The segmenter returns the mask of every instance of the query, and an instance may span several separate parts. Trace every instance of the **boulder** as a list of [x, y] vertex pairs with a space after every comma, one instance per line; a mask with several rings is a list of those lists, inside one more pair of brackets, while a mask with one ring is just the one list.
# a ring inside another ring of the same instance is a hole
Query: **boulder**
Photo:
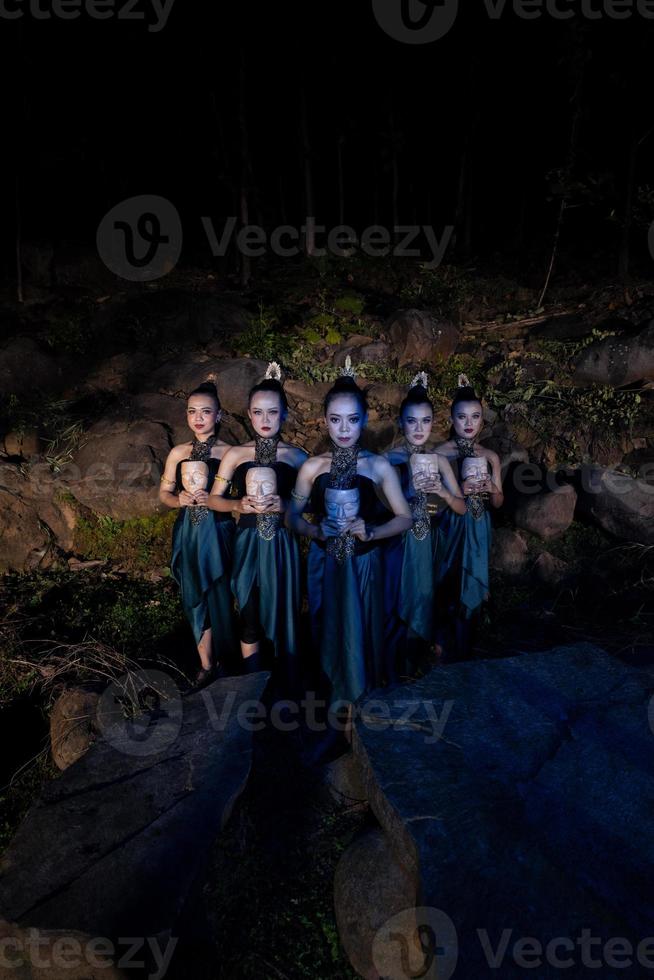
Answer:
[[418, 366], [427, 365], [440, 358], [447, 358], [455, 351], [460, 339], [459, 332], [451, 322], [437, 317], [428, 311], [412, 309], [395, 313], [386, 324], [386, 331], [390, 337], [394, 352], [397, 353], [399, 366], [412, 365]]
[[325, 396], [332, 386], [329, 382], [308, 383], [290, 378], [285, 384], [285, 389], [291, 408], [299, 412], [304, 411], [311, 412], [317, 421], [323, 418], [323, 402]]
[[491, 569], [511, 577], [521, 575], [526, 569], [528, 562], [528, 548], [525, 538], [519, 532], [509, 528], [497, 528], [493, 533], [493, 538], [489, 562]]
[[331, 363], [340, 367], [344, 366], [346, 357], [350, 355], [353, 365], [364, 363], [389, 363], [391, 355], [391, 349], [386, 342], [379, 340], [375, 341], [370, 337], [352, 335], [343, 343], [338, 348], [331, 359]]
[[620, 539], [649, 545], [654, 544], [654, 484], [608, 469], [592, 466], [583, 466], [581, 473], [581, 486], [579, 490], [579, 512], [594, 521], [604, 530]]
[[[171, 358], [154, 370], [148, 379], [148, 388], [174, 397], [186, 397], [189, 392], [207, 380], [210, 374], [215, 373], [218, 366], [215, 360], [202, 351], [192, 350], [183, 355]], [[222, 386], [218, 383], [219, 395], [224, 404]]]
[[382, 408], [398, 410], [407, 392], [406, 388], [402, 386], [394, 384], [380, 384], [372, 384], [369, 391], [369, 400], [370, 404]]
[[42, 525], [34, 508], [21, 497], [0, 487], [0, 571], [30, 571], [40, 566], [45, 560], [52, 545], [52, 540], [46, 528]]
[[[339, 936], [352, 966], [361, 977], [371, 980], [399, 975], [391, 971], [396, 957], [396, 941], [381, 949], [376, 937], [389, 918], [415, 906], [416, 898], [415, 886], [407, 869], [398, 862], [383, 831], [378, 828], [365, 830], [347, 849], [341, 857], [335, 871], [334, 884], [334, 903]], [[373, 946], [376, 952], [373, 961]]]
[[217, 375], [216, 382], [223, 407], [230, 413], [242, 417], [246, 417], [249, 391], [255, 385], [263, 380], [268, 366], [267, 361], [250, 358], [236, 358], [214, 364], [212, 369]]
[[41, 451], [41, 442], [38, 431], [33, 428], [27, 428], [9, 432], [4, 435], [4, 450], [7, 455], [12, 456], [19, 456], [26, 458], [36, 455]]
[[[612, 936], [626, 937], [634, 949], [651, 931], [654, 902], [650, 885], [654, 871], [654, 841], [648, 831], [654, 799], [654, 758], [651, 751], [654, 674], [628, 666], [594, 646], [582, 643], [509, 658], [465, 662], [434, 669], [418, 681], [374, 694], [374, 713], [363, 704], [352, 731], [352, 749], [359, 762], [370, 807], [386, 836], [387, 855], [380, 844], [377, 863], [360, 861], [365, 875], [378, 874], [378, 887], [369, 886], [381, 935], [394, 941], [396, 966], [374, 976], [500, 977], [504, 980], [524, 979], [526, 962], [534, 966], [533, 953], [517, 959], [515, 943], [520, 937], [538, 937], [544, 949], [552, 937], [569, 937], [573, 944], [571, 976], [586, 976], [579, 943], [585, 931], [607, 942]], [[422, 930], [424, 960], [405, 966], [415, 924], [400, 925], [394, 896], [383, 892], [384, 880], [395, 875], [397, 866], [408, 871], [417, 920], [426, 915], [431, 928]], [[554, 977], [559, 971], [543, 957], [538, 977]], [[339, 921], [346, 952], [351, 948], [348, 919]], [[620, 972], [636, 980], [643, 975], [641, 964]], [[495, 950], [499, 956], [493, 970], [487, 957]]]
[[365, 791], [362, 784], [358, 763], [351, 752], [347, 752], [325, 765], [325, 780], [332, 796], [335, 801], [342, 804], [350, 805], [354, 802], [365, 802]]
[[577, 497], [574, 488], [566, 483], [554, 489], [542, 491], [530, 496], [523, 494], [518, 498], [513, 519], [517, 528], [531, 532], [546, 540], [564, 533], [573, 521]]
[[159, 423], [144, 421], [131, 423], [123, 418], [114, 416], [102, 419], [90, 428], [85, 435], [83, 444], [74, 457], [74, 461], [62, 470], [63, 481], [72, 495], [82, 504], [100, 515], [106, 515], [118, 520], [150, 515], [161, 508], [158, 500], [159, 480], [170, 445], [166, 429]]
[[547, 588], [557, 588], [561, 586], [569, 576], [570, 570], [568, 564], [546, 551], [544, 551], [539, 554], [534, 563], [531, 570], [533, 578], [538, 584]]
[[72, 688], [62, 692], [54, 703], [50, 716], [50, 735], [52, 758], [59, 769], [64, 770], [84, 754], [97, 736], [96, 714], [98, 701], [98, 693], [80, 688]]
[[573, 383], [578, 385], [601, 384], [618, 387], [642, 380], [654, 380], [654, 321], [634, 337], [608, 337], [592, 344], [582, 352], [576, 364], [573, 376]]
[[[174, 937], [207, 871], [207, 855], [245, 787], [252, 763], [252, 704], [259, 704], [269, 674], [261, 673], [218, 680], [201, 691], [182, 698], [175, 682], [161, 671], [146, 670], [113, 682], [99, 699], [97, 719], [101, 735], [87, 752], [57, 778], [44, 784], [40, 799], [32, 806], [0, 859], [3, 886], [0, 895], [0, 915], [23, 928], [76, 930], [116, 942], [122, 937]], [[126, 690], [152, 709], [131, 715], [125, 711]]]

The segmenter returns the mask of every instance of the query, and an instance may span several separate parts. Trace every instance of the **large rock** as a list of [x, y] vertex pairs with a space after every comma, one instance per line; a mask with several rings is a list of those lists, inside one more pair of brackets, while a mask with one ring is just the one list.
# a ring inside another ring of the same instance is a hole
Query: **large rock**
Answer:
[[[643, 937], [650, 936], [654, 904], [650, 882], [654, 873], [654, 840], [648, 832], [654, 800], [654, 756], [651, 751], [654, 674], [626, 666], [589, 643], [501, 660], [466, 662], [434, 670], [415, 683], [377, 693], [361, 706], [352, 739], [370, 806], [386, 835], [394, 863], [408, 870], [417, 899], [416, 918], [423, 921], [424, 960], [402, 974], [402, 957], [416, 936], [410, 921], [401, 927], [392, 901], [385, 906], [381, 887], [375, 921], [388, 917], [381, 934], [395, 938], [395, 965], [379, 975], [524, 979], [526, 962], [538, 968], [534, 955], [518, 942], [527, 936], [542, 944], [538, 980], [554, 980], [561, 972], [546, 945], [557, 936], [571, 939], [567, 975], [578, 979], [588, 974], [580, 945], [585, 931], [602, 938], [592, 955], [608, 975], [614, 975], [609, 939], [620, 935], [633, 944], [634, 953]], [[633, 966], [618, 971], [630, 980], [642, 980], [645, 971], [633, 956]], [[376, 867], [380, 880], [394, 871], [382, 858]], [[487, 957], [499, 951], [495, 968]]]
[[249, 390], [263, 380], [268, 365], [266, 361], [250, 358], [236, 358], [216, 364], [213, 369], [217, 375], [217, 384], [222, 405], [228, 412], [244, 418], [247, 412]]
[[613, 470], [590, 466], [582, 467], [579, 495], [579, 512], [591, 518], [606, 531], [620, 539], [654, 545], [654, 485]]
[[[23, 469], [11, 463], [0, 460], [0, 571], [28, 571], [48, 562], [54, 542], [48, 528], [39, 516], [38, 505], [54, 510], [55, 506], [52, 502], [52, 486], [45, 479], [37, 480], [33, 478], [32, 468]], [[50, 473], [46, 463], [45, 469]]]
[[117, 520], [149, 515], [162, 508], [158, 501], [159, 481], [170, 446], [170, 441], [165, 427], [158, 423], [146, 421], [130, 422], [123, 418], [110, 416], [100, 420], [85, 433], [83, 444], [75, 455], [73, 462], [61, 471], [65, 484], [76, 499], [97, 514], [109, 516]]
[[573, 382], [578, 385], [599, 384], [618, 386], [626, 385], [641, 380], [654, 380], [654, 321], [634, 337], [609, 337], [594, 343], [584, 350], [578, 359], [573, 376]]
[[51, 751], [53, 760], [60, 770], [66, 769], [86, 752], [97, 736], [96, 711], [97, 713], [98, 693], [80, 688], [72, 688], [63, 692], [56, 700], [50, 714], [50, 731]]
[[[407, 869], [398, 862], [383, 831], [376, 828], [365, 831], [344, 852], [336, 868], [334, 882], [334, 903], [340, 939], [351, 963], [359, 975], [369, 980], [377, 980], [381, 976], [395, 976], [392, 972], [381, 972], [384, 964], [378, 948], [373, 962], [373, 949], [376, 937], [388, 918], [416, 905], [415, 883]], [[388, 967], [393, 968], [395, 951], [392, 943], [390, 950], [386, 950]]]
[[439, 318], [427, 311], [414, 309], [397, 312], [388, 322], [386, 328], [393, 346], [393, 350], [397, 353], [399, 366], [412, 365], [418, 366], [429, 364], [439, 358], [448, 358], [455, 350], [460, 338], [459, 332], [451, 322]]
[[544, 539], [555, 537], [565, 532], [571, 524], [573, 520], [577, 496], [573, 487], [566, 483], [552, 490], [548, 489], [533, 495], [521, 495], [517, 502], [514, 517], [514, 522], [517, 527], [535, 534]]
[[528, 552], [528, 547], [524, 537], [519, 532], [509, 528], [497, 528], [493, 533], [492, 545], [489, 560], [490, 567], [496, 571], [511, 577], [519, 577], [525, 570], [529, 561]]
[[547, 588], [551, 588], [555, 589], [560, 587], [570, 575], [570, 569], [567, 563], [546, 551], [544, 551], [539, 554], [534, 563], [531, 570], [533, 578], [538, 584]]
[[153, 696], [152, 710], [126, 719], [122, 705], [127, 685], [116, 682], [101, 696], [97, 721], [104, 735], [57, 779], [47, 783], [0, 860], [2, 879], [0, 915], [24, 928], [77, 930], [116, 941], [122, 936], [174, 938], [187, 902], [205, 874], [207, 852], [229, 817], [247, 781], [252, 759], [252, 705], [258, 705], [269, 674], [261, 673], [216, 681], [204, 690], [182, 699], [173, 680], [158, 671], [137, 673], [133, 689], [144, 701]]

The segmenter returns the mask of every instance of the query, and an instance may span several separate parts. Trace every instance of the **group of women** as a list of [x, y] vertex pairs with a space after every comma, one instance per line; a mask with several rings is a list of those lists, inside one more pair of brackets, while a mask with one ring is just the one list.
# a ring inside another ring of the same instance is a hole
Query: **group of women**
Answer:
[[[250, 390], [247, 411], [255, 438], [239, 446], [228, 446], [217, 437], [222, 411], [215, 383], [205, 382], [188, 396], [187, 419], [194, 438], [170, 451], [161, 480], [160, 500], [180, 512], [174, 528], [171, 567], [202, 663], [194, 684], [200, 687], [219, 673], [254, 672], [274, 661], [290, 687], [301, 683], [302, 667], [314, 660], [328, 701], [351, 704], [371, 689], [408, 677], [429, 650], [444, 661], [466, 657], [470, 648], [470, 629], [488, 592], [488, 556], [491, 536], [489, 507], [500, 507], [503, 497], [499, 457], [477, 442], [483, 426], [482, 404], [463, 375], [451, 405], [451, 438], [434, 448], [431, 441], [434, 413], [425, 373], [417, 376], [401, 405], [399, 423], [402, 441], [382, 456], [361, 446], [368, 413], [366, 392], [358, 385], [349, 364], [324, 398], [324, 419], [331, 446], [314, 457], [280, 438], [288, 406], [278, 366], [272, 363], [261, 382]], [[308, 598], [310, 637], [301, 639], [300, 614], [304, 591]], [[305, 590], [302, 582], [299, 537], [309, 538]], [[187, 479], [201, 462], [199, 484]]]

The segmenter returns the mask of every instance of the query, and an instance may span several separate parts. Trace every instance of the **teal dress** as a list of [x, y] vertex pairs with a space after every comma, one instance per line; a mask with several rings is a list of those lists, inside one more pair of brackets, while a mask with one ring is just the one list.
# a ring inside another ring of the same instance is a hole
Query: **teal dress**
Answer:
[[[407, 672], [406, 651], [409, 639], [418, 638], [430, 647], [435, 642], [435, 597], [438, 578], [438, 564], [440, 553], [440, 526], [444, 515], [443, 513], [429, 517], [428, 526], [421, 530], [416, 525], [399, 537], [390, 539], [385, 551], [386, 630], [387, 643], [397, 649], [398, 670], [401, 674]], [[402, 462], [396, 466], [404, 495], [411, 504], [413, 492], [410, 481], [408, 463]]]
[[471, 511], [470, 498], [466, 498], [467, 508], [465, 515], [459, 515], [448, 509], [441, 522], [438, 546], [438, 582], [442, 584], [448, 575], [457, 575], [460, 583], [460, 611], [466, 619], [470, 619], [488, 596], [489, 588], [489, 558], [492, 534], [490, 514], [483, 503], [477, 516]]
[[[313, 539], [310, 546], [308, 560], [308, 593], [313, 645], [319, 653], [322, 674], [332, 704], [337, 701], [354, 702], [367, 692], [389, 681], [393, 675], [393, 665], [389, 663], [384, 641], [384, 577], [381, 542], [364, 542], [354, 539], [352, 553], [340, 558], [332, 553], [328, 542]], [[377, 497], [374, 481], [357, 473], [355, 486], [359, 489], [360, 500], [359, 514], [369, 526], [386, 523], [392, 516]], [[329, 472], [316, 477], [307, 509], [319, 522], [325, 515], [324, 494], [329, 482]]]
[[[194, 508], [181, 507], [173, 529], [172, 542], [171, 573], [180, 590], [182, 605], [197, 645], [205, 629], [211, 627], [214, 661], [224, 665], [233, 663], [238, 647], [235, 629], [233, 597], [230, 584], [235, 526], [231, 514], [220, 514], [201, 507], [193, 514]], [[212, 457], [207, 462], [209, 470], [208, 491], [212, 487], [220, 461]], [[181, 479], [181, 462], [176, 471], [177, 493], [183, 489]]]
[[[298, 652], [298, 620], [301, 601], [301, 572], [299, 547], [296, 537], [283, 525], [283, 514], [269, 516], [274, 519], [263, 524], [259, 516], [254, 514], [241, 514], [236, 528], [232, 577], [232, 588], [241, 612], [241, 639], [245, 642], [255, 642], [262, 638], [271, 647], [276, 658], [296, 659]], [[297, 475], [296, 469], [288, 463], [276, 461], [264, 464], [275, 470], [277, 478], [277, 494], [288, 503]], [[232, 495], [239, 499], [246, 495], [246, 475], [249, 468], [263, 465], [255, 461], [247, 461], [237, 466], [232, 478]], [[244, 612], [248, 621], [245, 629], [257, 627], [250, 636], [243, 629]]]

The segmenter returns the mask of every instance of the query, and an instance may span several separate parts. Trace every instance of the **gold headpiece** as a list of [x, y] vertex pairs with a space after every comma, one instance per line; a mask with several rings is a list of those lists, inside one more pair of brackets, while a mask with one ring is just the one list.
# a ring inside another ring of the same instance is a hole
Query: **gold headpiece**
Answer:
[[459, 374], [458, 380], [457, 387], [465, 387], [469, 388], [472, 387], [468, 378], [466, 374]]

